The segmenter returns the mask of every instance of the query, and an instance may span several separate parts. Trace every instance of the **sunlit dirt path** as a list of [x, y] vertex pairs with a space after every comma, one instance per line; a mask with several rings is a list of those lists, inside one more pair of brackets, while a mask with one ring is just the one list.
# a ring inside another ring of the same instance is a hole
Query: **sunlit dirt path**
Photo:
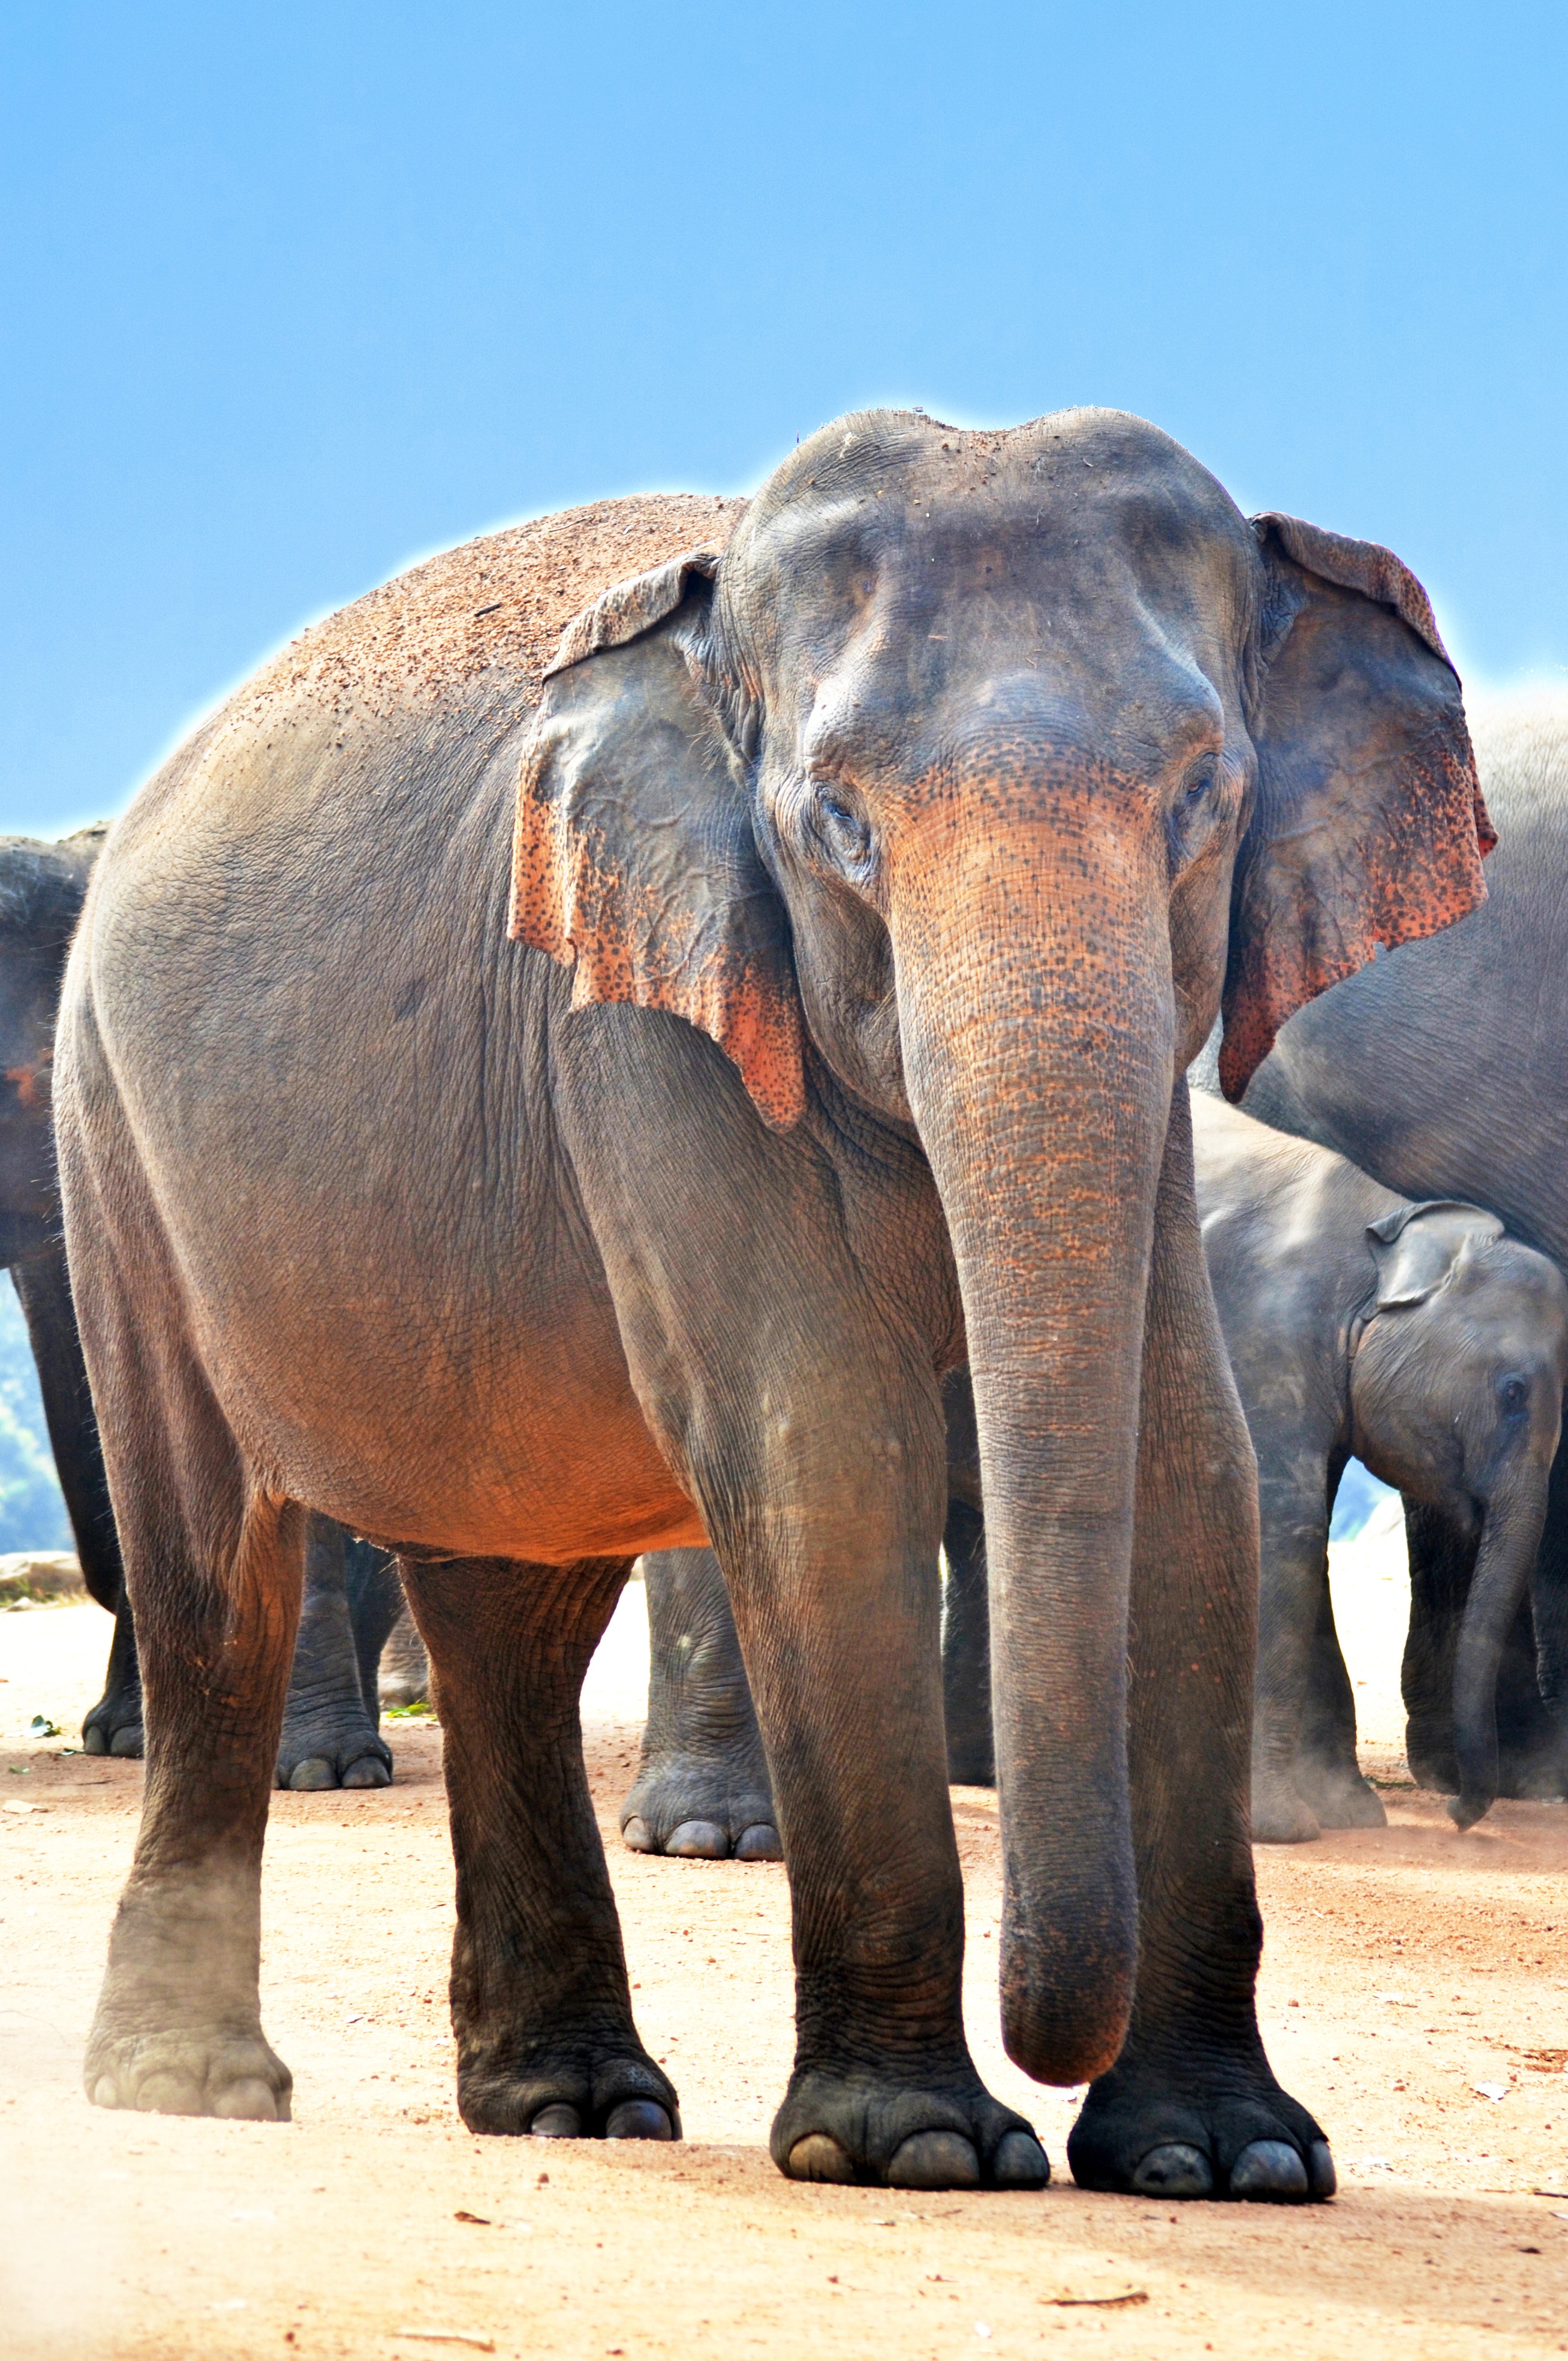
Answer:
[[[391, 1723], [398, 1784], [386, 1793], [275, 1797], [269, 1852], [263, 1993], [269, 2034], [295, 2071], [295, 2123], [273, 2127], [105, 2114], [86, 2106], [77, 2078], [110, 1916], [134, 1838], [140, 1766], [92, 1761], [22, 1735], [36, 1711], [72, 1730], [98, 1686], [109, 1621], [87, 1604], [0, 1616], [0, 2352], [30, 2356], [565, 2355], [996, 2355], [1434, 2356], [1568, 2352], [1568, 1807], [1510, 1805], [1460, 1839], [1432, 1799], [1390, 1784], [1391, 1828], [1257, 1855], [1267, 1930], [1261, 2012], [1276, 2067], [1332, 2131], [1343, 2177], [1339, 2201], [1309, 2213], [1090, 2198], [1072, 2189], [1063, 2154], [1073, 2099], [1030, 2085], [1001, 2056], [993, 1981], [999, 1893], [994, 1799], [954, 1791], [969, 1901], [970, 2040], [992, 2086], [1036, 2121], [1058, 2177], [1045, 2196], [918, 2196], [785, 2184], [766, 2158], [766, 2130], [790, 2062], [787, 1899], [774, 1866], [650, 1861], [622, 1850], [614, 1815], [634, 1754], [647, 1653], [641, 1588], [630, 1587], [593, 1672], [587, 1708], [590, 1763], [645, 2037], [679, 2084], [687, 2137], [679, 2148], [474, 2140], [455, 2121], [444, 1998], [452, 1876], [433, 1727]], [[1406, 1594], [1394, 1555], [1376, 1541], [1337, 1564], [1336, 1595], [1374, 1773], [1402, 1781], [1396, 1664]]]

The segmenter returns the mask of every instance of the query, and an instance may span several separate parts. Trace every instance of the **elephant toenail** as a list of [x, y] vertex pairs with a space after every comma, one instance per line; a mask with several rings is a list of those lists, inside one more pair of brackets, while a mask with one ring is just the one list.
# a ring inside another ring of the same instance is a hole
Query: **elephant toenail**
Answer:
[[1332, 2198], [1337, 2191], [1337, 2176], [1330, 2145], [1321, 2138], [1310, 2145], [1308, 2157], [1308, 2167], [1311, 2196], [1318, 2200]]
[[279, 2109], [270, 2086], [259, 2078], [243, 2078], [234, 2082], [217, 2095], [213, 2107], [213, 2114], [221, 2119], [270, 2122], [279, 2119]]
[[576, 2108], [566, 2103], [554, 2103], [540, 2110], [529, 2125], [532, 2136], [549, 2138], [576, 2138], [582, 2136], [581, 2117]]
[[343, 1776], [342, 1784], [345, 1789], [380, 1789], [392, 1784], [392, 1772], [378, 1756], [365, 1756], [349, 1765]]
[[135, 2103], [137, 2111], [193, 2116], [205, 2113], [201, 2090], [193, 2083], [181, 2077], [165, 2073], [150, 2077], [138, 2087]]
[[674, 2136], [674, 2125], [666, 2110], [655, 2102], [645, 2099], [632, 2099], [620, 2103], [610, 2113], [606, 2122], [605, 2137], [613, 2139], [672, 2140]]
[[101, 1757], [107, 1755], [109, 1751], [108, 1742], [101, 1730], [93, 1727], [83, 1732], [82, 1750], [85, 1755]]
[[1296, 2147], [1282, 2140], [1258, 2140], [1248, 2145], [1235, 2160], [1229, 2177], [1229, 2193], [1234, 2199], [1259, 2202], [1288, 2202], [1305, 2197], [1310, 2191], [1307, 2167]]
[[1138, 2193], [1164, 2199], [1201, 2199], [1213, 2193], [1213, 2176], [1209, 2161], [1201, 2150], [1188, 2143], [1168, 2143], [1154, 2148], [1144, 2157], [1132, 2175], [1132, 2187]]
[[108, 1749], [110, 1756], [120, 1759], [141, 1759], [144, 1750], [144, 1735], [140, 1727], [130, 1727], [115, 1731]]
[[777, 1828], [769, 1823], [760, 1822], [748, 1827], [742, 1833], [735, 1846], [735, 1858], [746, 1861], [780, 1861], [784, 1859], [783, 1846]]
[[788, 2169], [790, 2176], [799, 2180], [846, 2183], [853, 2181], [855, 2175], [852, 2160], [840, 2144], [828, 2135], [819, 2133], [807, 2136], [795, 2142], [789, 2152]]
[[979, 2158], [973, 2143], [961, 2134], [944, 2129], [914, 2135], [905, 2140], [894, 2154], [887, 2174], [887, 2186], [919, 2191], [978, 2188], [981, 2182]]
[[993, 2185], [999, 2189], [1034, 2190], [1047, 2186], [1051, 2169], [1044, 2148], [1032, 2134], [1017, 2128], [1006, 2134], [997, 2147], [991, 2170]]
[[309, 1758], [296, 1764], [288, 1780], [289, 1788], [295, 1792], [320, 1792], [335, 1788], [338, 1783], [333, 1765], [323, 1758]]
[[664, 1849], [667, 1855], [683, 1858], [717, 1860], [729, 1857], [729, 1844], [727, 1831], [716, 1823], [701, 1820], [690, 1820], [678, 1825], [667, 1840]]
[[628, 1848], [637, 1852], [652, 1855], [659, 1850], [653, 1834], [644, 1820], [635, 1815], [626, 1822], [622, 1829], [623, 1840]]
[[112, 2075], [104, 2074], [96, 2080], [90, 2095], [92, 2103], [102, 2108], [115, 2109], [121, 2104], [118, 2084]]

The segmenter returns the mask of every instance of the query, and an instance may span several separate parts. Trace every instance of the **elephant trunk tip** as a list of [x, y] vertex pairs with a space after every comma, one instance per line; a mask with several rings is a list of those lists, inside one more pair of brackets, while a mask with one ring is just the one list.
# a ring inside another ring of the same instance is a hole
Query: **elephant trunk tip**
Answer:
[[1463, 1832], [1478, 1823], [1489, 1810], [1495, 1799], [1495, 1792], [1467, 1792], [1450, 1798], [1446, 1806], [1449, 1817], [1457, 1829]]
[[1036, 1975], [1010, 1973], [1011, 1962], [1004, 1962], [1001, 1999], [1003, 2045], [1010, 2059], [1037, 2082], [1071, 2088], [1092, 2081], [1113, 2067], [1125, 2039], [1133, 2002], [1134, 1969], [1130, 1961], [1103, 1964], [1102, 1972], [1070, 1974], [1045, 1989]]

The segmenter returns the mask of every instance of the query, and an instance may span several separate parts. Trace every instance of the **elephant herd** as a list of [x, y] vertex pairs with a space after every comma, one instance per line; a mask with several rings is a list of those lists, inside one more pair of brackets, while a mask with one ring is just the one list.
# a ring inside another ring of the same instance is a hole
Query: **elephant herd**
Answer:
[[1249, 1842], [1375, 1821], [1327, 1588], [1328, 1517], [1352, 1455], [1404, 1492], [1413, 1590], [1404, 1675], [1412, 1765], [1467, 1826], [1498, 1793], [1560, 1796], [1568, 1784], [1568, 1481], [1560, 1461], [1568, 1268], [1568, 708], [1500, 707], [1476, 736], [1420, 584], [1389, 552], [1275, 514], [1251, 519], [1168, 437], [1124, 413], [1078, 410], [983, 434], [896, 412], [851, 415], [804, 442], [750, 503], [676, 497], [606, 502], [485, 538], [431, 561], [304, 633], [203, 724], [99, 841], [4, 848], [5, 1231], [90, 1588], [120, 1614], [91, 1745], [136, 1752], [145, 1688], [146, 1800], [85, 2068], [99, 2104], [280, 2119], [291, 2083], [258, 2018], [259, 1872], [271, 1784], [382, 1784], [374, 1666], [405, 1594], [438, 1690], [458, 1896], [451, 1991], [461, 2114], [477, 2132], [678, 2137], [677, 2093], [640, 2040], [580, 1749], [579, 1686], [633, 1561], [644, 1559], [653, 1653], [646, 1741], [621, 1826], [637, 1850], [787, 1859], [796, 1981], [796, 2058], [771, 2140], [784, 2174], [913, 2188], [1042, 2186], [1049, 2167], [1030, 2126], [980, 2081], [961, 2025], [963, 1910], [948, 1778], [996, 1780], [1005, 1885], [999, 1977], [1005, 2047], [1036, 2080], [1089, 2087], [1068, 2151], [1080, 2184], [1144, 2194], [1310, 2201], [1335, 2186], [1326, 2136], [1270, 2070], [1253, 2005], [1261, 1936]]

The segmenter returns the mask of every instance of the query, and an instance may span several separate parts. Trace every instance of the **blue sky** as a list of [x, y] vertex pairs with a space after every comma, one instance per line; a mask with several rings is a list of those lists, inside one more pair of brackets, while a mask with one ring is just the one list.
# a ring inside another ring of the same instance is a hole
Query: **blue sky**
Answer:
[[1485, 680], [1568, 672], [1568, 179], [1563, 134], [1568, 9], [1553, 5], [169, 5], [11, 1], [0, 36], [0, 310], [5, 343], [0, 480], [0, 828], [51, 833], [116, 807], [203, 708], [293, 630], [424, 553], [510, 518], [631, 489], [749, 489], [799, 434], [850, 406], [915, 401], [959, 423], [1009, 422], [1078, 401], [1135, 409], [1179, 435], [1248, 507], [1279, 507], [1394, 546], [1425, 578], [1464, 668]]

